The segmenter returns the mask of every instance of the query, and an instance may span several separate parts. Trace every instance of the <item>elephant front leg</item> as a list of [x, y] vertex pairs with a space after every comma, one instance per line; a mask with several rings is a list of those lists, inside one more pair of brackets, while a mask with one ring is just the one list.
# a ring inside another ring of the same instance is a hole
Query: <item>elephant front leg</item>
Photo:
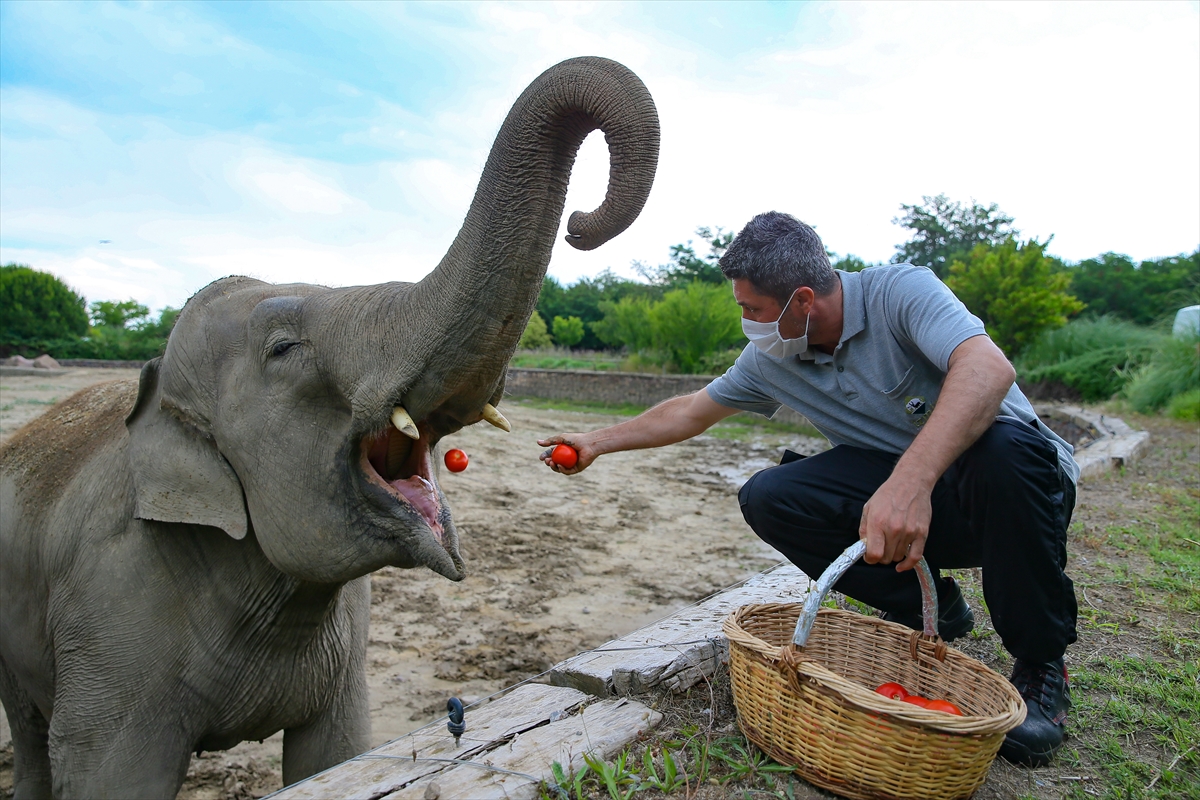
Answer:
[[190, 760], [190, 751], [180, 732], [163, 726], [168, 713], [152, 719], [134, 717], [125, 710], [112, 709], [113, 713], [91, 709], [85, 714], [61, 708], [56, 704], [49, 731], [49, 751], [52, 768], [54, 796], [58, 798], [108, 798], [127, 800], [174, 798], [183, 782]]
[[332, 706], [307, 725], [285, 730], [283, 748], [283, 784], [287, 786], [356, 756], [370, 749], [370, 722], [365, 673], [359, 679], [343, 686]]
[[345, 643], [347, 657], [335, 682], [328, 707], [300, 726], [285, 729], [283, 749], [283, 783], [287, 786], [365, 752], [370, 746], [371, 727], [365, 665], [369, 623], [370, 593], [369, 578], [360, 578], [343, 587], [340, 599], [347, 636]]
[[51, 768], [48, 750], [48, 723], [29, 695], [19, 687], [14, 676], [0, 657], [0, 697], [10, 726], [14, 751], [13, 782], [14, 800], [47, 800], [52, 797]]

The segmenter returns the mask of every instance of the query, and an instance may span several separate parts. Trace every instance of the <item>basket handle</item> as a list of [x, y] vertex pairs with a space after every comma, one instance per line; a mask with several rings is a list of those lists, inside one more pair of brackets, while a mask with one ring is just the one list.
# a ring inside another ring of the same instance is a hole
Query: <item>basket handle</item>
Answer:
[[[792, 638], [792, 643], [798, 648], [804, 648], [815, 623], [818, 612], [831, 588], [853, 564], [864, 555], [866, 547], [865, 541], [859, 540], [844, 550], [830, 565], [810, 589], [806, 598]], [[938, 635], [936, 626], [939, 615], [937, 595], [934, 589], [932, 572], [923, 556], [916, 567], [922, 594], [923, 635], [932, 639]]]

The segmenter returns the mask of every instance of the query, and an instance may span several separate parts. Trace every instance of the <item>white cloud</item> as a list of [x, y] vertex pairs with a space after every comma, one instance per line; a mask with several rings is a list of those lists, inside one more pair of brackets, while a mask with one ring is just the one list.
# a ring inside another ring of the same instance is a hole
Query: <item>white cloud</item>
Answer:
[[245, 181], [258, 189], [268, 199], [277, 203], [289, 211], [302, 214], [337, 214], [354, 204], [354, 200], [341, 191], [297, 169], [281, 170], [269, 168], [263, 169], [247, 163], [240, 170]]
[[[1145, 258], [1192, 249], [1200, 242], [1200, 40], [1195, 7], [1179, 4], [839, 4], [822, 7], [822, 41], [800, 28], [729, 57], [697, 48], [673, 31], [650, 27], [634, 5], [580, 4], [477, 5], [475, 28], [462, 32], [461, 74], [434, 111], [420, 116], [382, 98], [367, 123], [334, 132], [339, 144], [381, 148], [395, 157], [358, 163], [299, 157], [264, 138], [246, 133], [177, 132], [154, 118], [104, 116], [33, 91], [5, 89], [0, 206], [5, 244], [0, 257], [57, 271], [94, 299], [135, 297], [153, 306], [177, 305], [207, 281], [230, 273], [340, 285], [419, 278], [437, 263], [461, 224], [496, 130], [516, 97], [541, 70], [566, 57], [597, 53], [623, 62], [643, 78], [656, 100], [664, 130], [657, 180], [643, 214], [626, 233], [594, 252], [577, 252], [557, 238], [550, 271], [565, 282], [611, 267], [628, 276], [630, 261], [662, 262], [670, 244], [688, 239], [699, 224], [736, 228], [760, 210], [785, 209], [816, 225], [831, 249], [886, 260], [905, 233], [890, 223], [902, 204], [938, 192], [1000, 204], [1026, 235], [1055, 236], [1052, 252], [1077, 260], [1110, 249]], [[602, 137], [596, 132], [579, 151], [565, 210], [592, 210], [602, 201], [609, 167]], [[239, 39], [230, 45], [240, 58], [275, 60]], [[185, 91], [193, 75], [179, 72], [174, 85]], [[344, 95], [361, 92], [348, 82], [337, 85]]]

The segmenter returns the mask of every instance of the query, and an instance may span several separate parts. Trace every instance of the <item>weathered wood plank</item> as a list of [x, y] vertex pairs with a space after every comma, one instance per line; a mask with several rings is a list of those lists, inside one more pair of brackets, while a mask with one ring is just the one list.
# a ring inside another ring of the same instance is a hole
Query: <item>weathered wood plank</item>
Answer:
[[446, 769], [445, 759], [467, 759], [497, 747], [535, 727], [566, 716], [591, 698], [586, 694], [571, 688], [528, 683], [481, 707], [469, 709], [466, 716], [467, 729], [457, 747], [444, 725], [431, 726], [407, 735], [282, 790], [270, 796], [274, 800], [326, 800], [330, 798], [380, 798], [424, 776]]
[[781, 564], [752, 578], [740, 586], [720, 593], [695, 606], [684, 609], [658, 622], [564, 661], [552, 668], [548, 679], [556, 685], [569, 686], [603, 697], [615, 695], [626, 696], [658, 687], [680, 692], [715, 672], [717, 666], [727, 658], [728, 645], [721, 631], [721, 621], [732, 611], [745, 604], [775, 602], [802, 602], [809, 583], [808, 577], [791, 564]]
[[533, 800], [542, 781], [552, 779], [551, 765], [557, 761], [568, 773], [585, 768], [584, 753], [607, 759], [660, 723], [662, 715], [637, 702], [622, 699], [603, 701], [589, 706], [579, 715], [559, 720], [514, 737], [510, 742], [473, 759], [476, 764], [455, 766], [435, 775], [426, 776], [396, 792], [385, 796], [387, 800], [459, 800], [465, 798], [473, 800]]

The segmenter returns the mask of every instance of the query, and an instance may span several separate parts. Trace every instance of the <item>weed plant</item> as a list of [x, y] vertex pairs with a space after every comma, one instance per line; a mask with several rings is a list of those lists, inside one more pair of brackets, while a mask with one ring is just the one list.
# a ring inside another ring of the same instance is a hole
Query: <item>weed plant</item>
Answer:
[[1164, 340], [1148, 363], [1137, 370], [1125, 390], [1125, 394], [1136, 411], [1144, 413], [1159, 411], [1172, 402], [1173, 398], [1200, 390], [1200, 337], [1178, 338], [1170, 337]]
[[1126, 385], [1135, 371], [1152, 360], [1155, 354], [1169, 337], [1164, 333], [1109, 316], [1075, 320], [1061, 328], [1045, 333], [1029, 346], [1017, 361], [1017, 367], [1023, 381], [1029, 383], [1052, 382], [1062, 383], [1078, 392], [1084, 401], [1093, 402], [1109, 399]]

